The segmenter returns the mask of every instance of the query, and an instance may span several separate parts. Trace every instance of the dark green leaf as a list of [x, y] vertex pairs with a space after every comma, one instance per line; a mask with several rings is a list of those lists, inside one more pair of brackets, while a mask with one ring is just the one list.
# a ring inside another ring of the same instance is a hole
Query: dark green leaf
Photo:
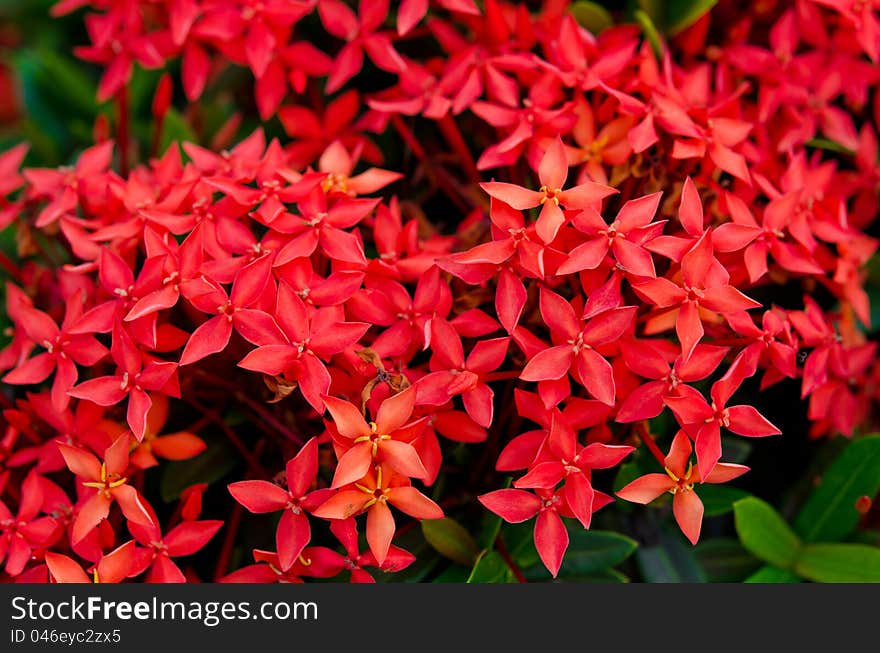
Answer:
[[791, 572], [770, 565], [766, 565], [745, 580], [746, 583], [797, 583], [802, 582], [800, 578]]
[[658, 544], [649, 547], [640, 545], [636, 552], [636, 557], [640, 570], [645, 581], [655, 583], [706, 582], [706, 577], [696, 559], [692, 546], [684, 541], [683, 537], [678, 533], [674, 535], [664, 530], [661, 533]]
[[855, 501], [863, 495], [874, 497], [880, 490], [880, 435], [872, 435], [851, 442], [822, 476], [820, 485], [811, 495], [794, 520], [794, 528], [807, 542], [828, 541], [839, 541], [851, 533], [858, 523], [859, 515], [855, 508]]
[[167, 113], [163, 122], [162, 135], [160, 141], [160, 153], [164, 153], [172, 143], [188, 142], [197, 143], [198, 141], [197, 137], [183, 117], [176, 109], [170, 108]]
[[741, 542], [746, 549], [761, 560], [785, 569], [790, 569], [796, 560], [800, 547], [799, 539], [782, 518], [770, 505], [754, 496], [739, 500], [734, 504], [735, 526]]
[[674, 35], [686, 29], [695, 23], [715, 6], [719, 0], [666, 0], [663, 4], [665, 8], [665, 18], [663, 22], [663, 28], [667, 34]]
[[614, 569], [608, 569], [603, 571], [594, 573], [588, 576], [569, 576], [565, 575], [560, 571], [559, 576], [552, 582], [567, 583], [602, 583], [606, 584], [611, 583], [627, 583], [631, 581], [626, 575]]
[[628, 558], [637, 548], [637, 544], [634, 540], [613, 532], [586, 530], [576, 527], [569, 530], [570, 541], [562, 566], [562, 573], [567, 573], [573, 575], [585, 576], [611, 568]]
[[160, 491], [163, 501], [169, 503], [177, 499], [185, 488], [198, 483], [204, 483], [211, 485], [223, 477], [235, 467], [239, 459], [235, 450], [223, 440], [214, 440], [207, 443], [207, 449], [193, 459], [182, 461], [171, 461], [163, 464], [160, 485]]
[[512, 574], [500, 554], [494, 551], [484, 551], [478, 558], [467, 580], [467, 583], [507, 583], [512, 581]]
[[648, 14], [641, 10], [636, 10], [634, 15], [637, 22], [643, 30], [645, 37], [649, 42], [656, 57], [662, 57], [665, 47], [661, 36], [654, 22]]
[[738, 541], [732, 538], [712, 538], [698, 543], [695, 550], [696, 557], [710, 582], [740, 582], [755, 572], [761, 565], [760, 561], [743, 548]]
[[844, 154], [853, 155], [852, 151], [840, 144], [827, 138], [816, 137], [806, 142], [807, 146], [813, 147], [839, 153]]
[[654, 24], [666, 34], [672, 36], [684, 30], [696, 22], [716, 5], [719, 0], [638, 0], [638, 4], [642, 11], [652, 20]]
[[594, 34], [598, 34], [605, 29], [613, 25], [613, 18], [606, 8], [596, 3], [585, 0], [579, 0], [571, 6], [570, 11], [578, 23], [589, 31]]
[[724, 485], [718, 485], [706, 484], [699, 487], [698, 494], [704, 506], [704, 515], [708, 517], [724, 514], [732, 510], [734, 502], [749, 496], [747, 492], [735, 487]]
[[542, 563], [534, 545], [534, 521], [530, 520], [519, 524], [506, 524], [502, 529], [502, 538], [512, 558], [520, 569], [526, 569]]
[[471, 570], [469, 567], [464, 567], [457, 564], [449, 564], [446, 569], [432, 580], [433, 583], [467, 583]]
[[492, 548], [500, 532], [503, 521], [501, 517], [493, 513], [486, 511], [481, 521], [480, 531], [477, 539], [478, 545], [481, 549], [488, 549]]
[[[585, 530], [575, 525], [569, 532], [569, 545], [558, 574], [558, 579], [567, 580], [591, 578], [601, 580], [609, 580], [609, 573], [613, 571], [611, 568], [629, 557], [638, 545], [634, 540], [613, 532]], [[523, 574], [529, 580], [550, 580], [551, 576], [542, 562], [538, 561], [530, 567], [523, 567]]]
[[860, 544], [832, 543], [830, 544], [809, 544], [804, 546], [795, 564], [795, 572], [803, 578], [817, 582], [838, 583], [880, 582], [880, 548]]
[[471, 535], [461, 524], [450, 518], [444, 518], [433, 520], [424, 520], [421, 524], [423, 534], [427, 542], [438, 552], [445, 557], [466, 567], [471, 568], [479, 552], [477, 545]]

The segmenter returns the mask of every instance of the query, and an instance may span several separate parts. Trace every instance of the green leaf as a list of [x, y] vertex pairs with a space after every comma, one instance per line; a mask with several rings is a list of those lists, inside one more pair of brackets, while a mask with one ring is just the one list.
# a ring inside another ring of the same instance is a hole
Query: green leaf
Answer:
[[466, 583], [471, 572], [470, 568], [455, 564], [449, 564], [445, 570], [434, 578], [431, 582], [436, 583]]
[[797, 557], [801, 545], [799, 539], [782, 518], [769, 504], [755, 497], [748, 497], [734, 503], [735, 527], [743, 546], [759, 559], [784, 569], [791, 569]]
[[804, 546], [795, 564], [795, 572], [803, 578], [817, 582], [840, 583], [880, 582], [880, 548], [861, 544], [839, 543], [811, 544]]
[[718, 0], [638, 0], [638, 4], [642, 11], [666, 34], [672, 36], [691, 26], [707, 13], [717, 4]]
[[640, 546], [636, 553], [636, 558], [643, 577], [646, 582], [657, 583], [706, 582], [706, 576], [697, 561], [693, 549], [690, 544], [685, 544], [681, 535], [677, 533], [673, 535], [664, 529], [657, 545], [649, 547]]
[[198, 143], [198, 138], [181, 114], [175, 108], [169, 108], [164, 120], [160, 142], [160, 154], [165, 152], [169, 146], [173, 143], [187, 142]]
[[487, 511], [484, 515], [481, 521], [481, 525], [479, 535], [477, 539], [478, 546], [482, 549], [488, 549], [492, 548], [500, 532], [503, 521], [500, 516]]
[[534, 544], [534, 521], [530, 520], [517, 524], [506, 524], [502, 530], [502, 538], [515, 564], [522, 570], [530, 568], [541, 563], [540, 558]]
[[236, 451], [223, 440], [207, 441], [207, 449], [194, 458], [184, 461], [171, 461], [163, 464], [160, 485], [160, 493], [164, 502], [169, 503], [175, 501], [184, 489], [194, 484], [203, 483], [210, 485], [222, 478], [235, 467], [239, 458]]
[[674, 35], [686, 29], [695, 23], [713, 8], [719, 0], [668, 0], [664, 3], [665, 11], [665, 18], [663, 22], [663, 28], [667, 34]]
[[855, 508], [855, 501], [862, 496], [874, 497], [880, 490], [880, 435], [872, 435], [851, 442], [825, 472], [818, 487], [811, 495], [794, 520], [794, 528], [807, 542], [828, 541], [839, 541], [851, 533], [858, 523], [859, 515]]
[[852, 155], [852, 151], [840, 144], [836, 142], [826, 138], [817, 137], [809, 140], [805, 144], [808, 146], [838, 153]]
[[477, 545], [470, 533], [458, 522], [450, 518], [432, 520], [424, 520], [421, 524], [423, 534], [428, 543], [438, 552], [445, 557], [466, 567], [471, 568], [479, 552]]
[[562, 571], [571, 575], [588, 576], [596, 572], [607, 570], [628, 558], [637, 549], [637, 544], [634, 540], [613, 532], [590, 530], [584, 530], [577, 527], [569, 531], [569, 544], [562, 566]]
[[636, 10], [634, 14], [635, 19], [642, 29], [646, 38], [650, 44], [655, 55], [658, 58], [662, 57], [665, 47], [661, 36], [654, 22], [648, 14], [641, 10]]
[[705, 484], [700, 486], [699, 491], [699, 495], [704, 507], [704, 516], [709, 517], [715, 516], [727, 513], [731, 511], [735, 502], [746, 497], [750, 496], [748, 492], [735, 487], [724, 485]]
[[766, 565], [745, 580], [746, 583], [798, 583], [802, 580], [796, 575], [791, 572], [770, 565]]
[[596, 3], [585, 0], [580, 0], [572, 5], [570, 9], [571, 13], [578, 23], [593, 34], [598, 34], [605, 29], [613, 25], [613, 18], [606, 8]]
[[512, 581], [512, 574], [500, 554], [494, 551], [483, 551], [478, 558], [467, 580], [467, 583], [507, 583]]
[[[637, 544], [634, 540], [613, 532], [585, 530], [578, 525], [569, 530], [569, 545], [558, 574], [558, 579], [568, 581], [588, 579], [609, 580], [613, 572], [611, 568], [628, 558], [637, 548]], [[550, 580], [550, 575], [543, 563], [539, 562], [522, 571], [527, 580]], [[624, 583], [629, 581], [624, 577]]]
[[588, 576], [570, 576], [564, 575], [561, 570], [557, 578], [552, 582], [567, 583], [601, 583], [605, 584], [614, 583], [629, 583], [630, 579], [624, 574], [614, 569], [608, 569], [602, 571], [596, 572]]
[[698, 543], [695, 550], [696, 557], [710, 582], [740, 582], [758, 570], [761, 565], [760, 561], [743, 548], [738, 541], [732, 538], [713, 538]]

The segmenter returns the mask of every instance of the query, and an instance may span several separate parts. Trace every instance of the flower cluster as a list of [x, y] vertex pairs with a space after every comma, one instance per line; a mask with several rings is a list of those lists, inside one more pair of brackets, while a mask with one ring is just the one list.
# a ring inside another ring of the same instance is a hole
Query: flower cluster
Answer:
[[[722, 461], [727, 433], [757, 438], [781, 433], [757, 408], [736, 398], [743, 384], [798, 383], [814, 437], [852, 432], [869, 421], [880, 383], [876, 346], [865, 333], [871, 318], [864, 269], [879, 243], [867, 233], [877, 213], [880, 31], [873, 2], [813, 1], [720, 5], [667, 44], [645, 38], [637, 25], [609, 26], [595, 35], [578, 23], [566, 4], [459, 0], [360, 0], [354, 7], [337, 0], [65, 0], [52, 9], [57, 16], [89, 5], [85, 18], [90, 43], [75, 54], [103, 67], [99, 100], [123, 97], [135, 67], [177, 69], [186, 101], [196, 102], [230, 64], [250, 69], [260, 118], [279, 118], [287, 137], [269, 139], [260, 128], [226, 151], [185, 142], [144, 163], [131, 162], [119, 139], [98, 141], [66, 169], [22, 168], [25, 145], [0, 154], [0, 226], [15, 225], [24, 257], [4, 262], [11, 339], [0, 354], [4, 385], [0, 485], [0, 555], [7, 577], [22, 581], [181, 581], [196, 576], [176, 563], [224, 533], [218, 579], [249, 582], [298, 582], [313, 576], [373, 580], [365, 567], [393, 573], [416, 559], [392, 541], [407, 527], [474, 499], [510, 523], [534, 519], [534, 543], [547, 569], [556, 576], [568, 544], [568, 528], [590, 528], [593, 514], [616, 499], [594, 485], [593, 471], [615, 468], [644, 445], [657, 459], [657, 469], [618, 490], [619, 499], [643, 504], [671, 492], [675, 517], [689, 541], [697, 542], [703, 513], [700, 484], [728, 482], [748, 469]], [[241, 509], [202, 520], [204, 484], [185, 488], [175, 509], [160, 504], [148, 470], [203, 455], [209, 431], [236, 449], [242, 475], [227, 488]], [[241, 510], [277, 516], [276, 534], [235, 570], [227, 568]], [[469, 448], [493, 467], [463, 493], [437, 480]], [[174, 90], [165, 80], [154, 104], [160, 117]], [[231, 408], [246, 416], [244, 428], [231, 422]]]

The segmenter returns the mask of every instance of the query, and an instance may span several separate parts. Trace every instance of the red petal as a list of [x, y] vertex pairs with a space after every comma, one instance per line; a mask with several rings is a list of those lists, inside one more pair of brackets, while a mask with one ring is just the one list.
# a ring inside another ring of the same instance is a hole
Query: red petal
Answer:
[[393, 440], [388, 440], [380, 443], [378, 449], [381, 454], [381, 458], [385, 462], [395, 471], [407, 477], [422, 479], [426, 478], [428, 474], [420, 459], [418, 454], [413, 446], [407, 443]]
[[356, 444], [350, 448], [339, 458], [334, 475], [331, 487], [335, 489], [360, 480], [367, 474], [373, 461], [370, 442], [365, 441]]
[[703, 232], [703, 224], [704, 220], [702, 203], [698, 192], [694, 183], [690, 177], [686, 177], [682, 190], [681, 200], [678, 213], [679, 219], [686, 232], [693, 237], [699, 237]]
[[513, 333], [516, 327], [527, 299], [527, 293], [522, 281], [515, 273], [505, 267], [498, 276], [495, 300], [495, 305], [499, 320], [508, 333]]
[[206, 520], [202, 521], [184, 521], [172, 529], [164, 538], [164, 542], [168, 549], [168, 554], [173, 557], [191, 555], [202, 549], [224, 524], [223, 520]]
[[708, 478], [721, 456], [721, 445], [720, 428], [716, 420], [703, 425], [698, 432], [695, 441], [695, 448], [700, 478]]
[[415, 389], [411, 386], [397, 394], [384, 400], [380, 406], [376, 418], [377, 431], [381, 434], [389, 434], [397, 430], [409, 420], [415, 405], [416, 393]]
[[389, 489], [387, 494], [388, 501], [403, 512], [418, 519], [439, 519], [443, 517], [443, 511], [436, 503], [414, 488], [410, 486], [403, 486]]
[[509, 523], [519, 523], [527, 520], [535, 516], [541, 508], [542, 502], [535, 494], [523, 490], [511, 489], [501, 489], [479, 496], [478, 500], [490, 511], [500, 516]]
[[594, 398], [608, 405], [613, 405], [615, 396], [615, 386], [612, 367], [607, 360], [592, 349], [582, 349], [576, 358], [576, 362], [578, 374], [582, 383]]
[[73, 525], [71, 533], [71, 538], [73, 545], [84, 539], [100, 522], [108, 516], [111, 504], [111, 501], [102, 493], [96, 493], [80, 507]]
[[306, 442], [295, 457], [287, 463], [286, 468], [287, 486], [293, 496], [301, 497], [306, 494], [317, 476], [318, 468], [318, 446], [317, 439], [313, 437]]
[[199, 326], [190, 337], [180, 359], [179, 365], [187, 365], [198, 361], [207, 356], [221, 351], [226, 348], [232, 333], [232, 324], [225, 315], [218, 315]]
[[536, 232], [544, 243], [550, 243], [555, 239], [557, 234], [566, 221], [566, 217], [562, 210], [555, 202], [547, 201], [543, 205], [538, 218], [535, 224]]
[[754, 407], [746, 405], [733, 406], [728, 409], [730, 420], [729, 430], [740, 435], [751, 437], [760, 437], [781, 434], [781, 431], [760, 414]]
[[370, 510], [367, 517], [366, 538], [371, 551], [380, 567], [383, 564], [388, 553], [395, 530], [394, 520], [390, 510], [384, 502], [377, 502]]
[[128, 541], [106, 555], [98, 562], [97, 569], [98, 582], [103, 583], [120, 583], [132, 572], [135, 562], [135, 544], [133, 539]]
[[643, 504], [647, 504], [671, 489], [675, 484], [667, 474], [651, 473], [638, 478], [628, 484], [620, 490], [616, 492], [617, 496], [627, 501]]
[[518, 210], [522, 210], [538, 206], [544, 196], [541, 192], [532, 191], [513, 184], [500, 182], [486, 182], [479, 185], [492, 197], [504, 202], [513, 208]]
[[270, 482], [258, 480], [236, 482], [228, 485], [228, 489], [236, 501], [253, 513], [263, 513], [274, 512], [285, 508], [290, 499], [289, 493], [280, 487]]
[[584, 475], [578, 473], [569, 475], [566, 479], [562, 492], [568, 506], [585, 529], [590, 527], [594, 494], [593, 488], [590, 483]]
[[331, 497], [315, 510], [311, 513], [317, 517], [331, 519], [346, 519], [358, 513], [363, 509], [365, 504], [370, 500], [371, 496], [366, 493], [359, 490], [341, 490]]
[[703, 505], [696, 493], [692, 491], [684, 491], [676, 493], [673, 499], [673, 513], [678, 524], [684, 534], [692, 544], [696, 544], [699, 538], [704, 510]]
[[3, 382], [13, 384], [35, 384], [43, 382], [52, 372], [55, 367], [55, 357], [51, 354], [44, 352], [20, 364], [14, 369], [3, 377]]
[[78, 583], [83, 584], [90, 583], [92, 579], [84, 572], [80, 565], [68, 556], [48, 551], [45, 555], [45, 561], [51, 575], [56, 583]]
[[548, 348], [542, 351], [529, 360], [519, 377], [526, 381], [538, 381], [559, 379], [567, 373], [571, 365], [574, 354], [571, 346], [565, 345]]
[[308, 518], [304, 513], [295, 514], [292, 510], [286, 510], [281, 516], [276, 533], [276, 546], [282, 570], [286, 571], [293, 565], [311, 539], [311, 533]]
[[371, 430], [364, 418], [359, 409], [349, 402], [333, 397], [323, 395], [322, 399], [326, 408], [330, 413], [336, 426], [337, 431], [344, 437], [353, 439], [362, 436], [371, 434]]
[[534, 536], [536, 548], [542, 561], [554, 578], [556, 577], [569, 542], [568, 533], [559, 515], [555, 511], [547, 510], [539, 513], [535, 526]]

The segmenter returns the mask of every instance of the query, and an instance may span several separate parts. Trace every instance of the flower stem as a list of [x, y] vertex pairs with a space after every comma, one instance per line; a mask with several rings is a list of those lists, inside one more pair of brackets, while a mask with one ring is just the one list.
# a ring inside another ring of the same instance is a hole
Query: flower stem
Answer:
[[496, 537], [495, 544], [496, 549], [509, 568], [516, 579], [518, 583], [527, 583], [527, 580], [507, 549], [500, 534]]
[[127, 87], [123, 87], [119, 92], [117, 96], [117, 139], [120, 157], [120, 174], [124, 177], [128, 176], [129, 166], [129, 115], [130, 111], [129, 106], [129, 95]]
[[448, 112], [438, 121], [438, 125], [448, 143], [457, 154], [468, 178], [476, 183], [480, 178], [480, 174], [477, 168], [471, 152], [466, 143], [457, 124]]
[[469, 206], [463, 195], [456, 189], [455, 185], [444, 169], [434, 165], [424, 148], [400, 116], [395, 114], [391, 118], [391, 124], [419, 160], [433, 175], [437, 183], [448, 197], [463, 213], [469, 211]]
[[643, 422], [636, 427], [637, 434], [641, 440], [648, 448], [657, 461], [665, 468], [666, 464], [664, 455], [654, 440], [648, 429]]

